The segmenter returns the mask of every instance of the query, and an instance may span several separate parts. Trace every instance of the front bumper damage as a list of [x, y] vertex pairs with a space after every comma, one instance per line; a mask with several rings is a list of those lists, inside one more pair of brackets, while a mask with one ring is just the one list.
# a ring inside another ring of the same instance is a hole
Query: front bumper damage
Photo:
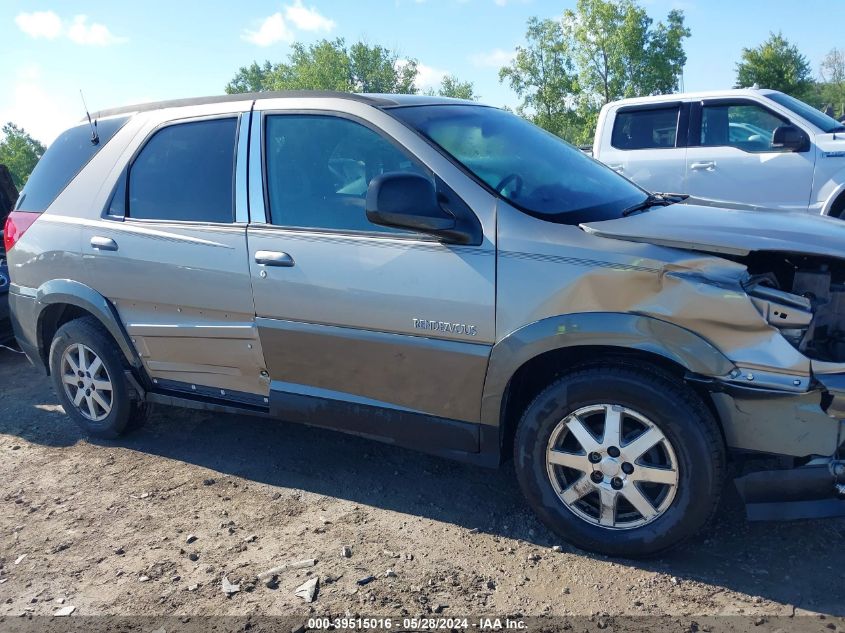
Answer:
[[803, 467], [753, 472], [735, 479], [735, 484], [746, 507], [747, 519], [754, 521], [778, 521], [804, 519], [840, 517], [845, 516], [845, 462], [831, 458], [814, 460]]
[[821, 374], [811, 378], [737, 370], [723, 379], [688, 377], [690, 381], [707, 389], [723, 423], [726, 442], [729, 448], [751, 455], [777, 455], [777, 467], [748, 473], [736, 479], [735, 484], [744, 502], [749, 520], [791, 520], [845, 516], [845, 378], [845, 374]]

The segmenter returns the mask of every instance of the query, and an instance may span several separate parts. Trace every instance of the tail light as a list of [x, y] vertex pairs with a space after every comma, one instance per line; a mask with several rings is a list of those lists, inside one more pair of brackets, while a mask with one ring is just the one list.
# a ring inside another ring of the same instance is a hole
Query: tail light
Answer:
[[8, 253], [31, 225], [39, 218], [40, 214], [36, 213], [16, 211], [12, 211], [7, 217], [3, 233], [5, 251]]

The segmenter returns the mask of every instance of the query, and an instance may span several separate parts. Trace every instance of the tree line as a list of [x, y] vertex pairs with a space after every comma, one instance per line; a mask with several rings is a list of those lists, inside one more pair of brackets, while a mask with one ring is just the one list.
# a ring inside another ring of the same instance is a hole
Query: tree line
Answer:
[[[663, 20], [655, 22], [636, 0], [578, 0], [574, 10], [568, 10], [558, 19], [529, 18], [523, 43], [517, 47], [512, 61], [499, 69], [499, 81], [511, 88], [520, 100], [515, 113], [575, 144], [591, 144], [600, 108], [606, 103], [622, 98], [678, 92], [687, 60], [683, 43], [692, 35], [681, 10], [671, 10]], [[396, 50], [362, 41], [349, 44], [342, 38], [308, 44], [295, 42], [284, 60], [256, 62], [240, 68], [224, 88], [227, 94], [283, 90], [328, 90], [332, 91], [419, 94], [422, 67], [417, 59], [402, 57]], [[817, 75], [801, 51], [778, 31], [756, 47], [743, 48], [736, 66], [736, 87], [755, 86], [783, 91], [837, 117], [845, 115], [845, 50], [834, 48], [822, 59]], [[2, 128], [4, 138], [0, 142], [0, 162], [8, 165], [16, 185], [21, 188], [45, 147], [20, 128], [10, 123]], [[436, 87], [425, 90], [424, 94], [478, 100], [473, 82], [447, 74]]]

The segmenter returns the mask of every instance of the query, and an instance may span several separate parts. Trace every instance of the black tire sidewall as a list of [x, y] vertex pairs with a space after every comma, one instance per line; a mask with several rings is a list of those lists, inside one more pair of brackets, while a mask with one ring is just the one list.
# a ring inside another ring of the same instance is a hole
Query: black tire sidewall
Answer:
[[[695, 407], [678, 391], [679, 387], [657, 376], [625, 370], [592, 369], [575, 373], [558, 381], [541, 393], [526, 411], [515, 438], [515, 464], [519, 482], [530, 504], [545, 523], [562, 536], [582, 548], [613, 556], [638, 557], [654, 555], [674, 546], [699, 530], [709, 519], [721, 488], [721, 472], [714, 460], [712, 441], [705, 426], [714, 424], [703, 407]], [[612, 530], [589, 523], [569, 510], [557, 496], [548, 478], [545, 453], [551, 435], [558, 423], [573, 411], [588, 405], [606, 403], [622, 405], [643, 414], [657, 425], [669, 441], [678, 460], [679, 482], [674, 500], [665, 513], [644, 527], [621, 530]]]
[[[86, 434], [96, 437], [108, 439], [116, 438], [125, 431], [130, 418], [131, 408], [128, 385], [124, 375], [125, 364], [118, 352], [114, 342], [94, 319], [84, 318], [65, 323], [56, 333], [50, 346], [49, 363], [55, 391], [65, 411]], [[112, 398], [112, 409], [107, 417], [100, 421], [94, 421], [87, 418], [80, 412], [67, 395], [62, 380], [61, 358], [68, 347], [78, 343], [85, 345], [100, 357], [110, 377], [113, 389]]]

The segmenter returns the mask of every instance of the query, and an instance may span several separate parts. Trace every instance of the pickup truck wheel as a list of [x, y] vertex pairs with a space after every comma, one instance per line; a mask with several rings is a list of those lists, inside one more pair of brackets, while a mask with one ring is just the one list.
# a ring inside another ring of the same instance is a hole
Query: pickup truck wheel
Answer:
[[655, 555], [675, 546], [701, 529], [714, 513], [724, 481], [724, 448], [714, 418], [693, 391], [661, 371], [644, 371], [620, 365], [600, 365], [577, 370], [559, 379], [540, 394], [526, 409], [515, 436], [515, 464], [520, 486], [539, 517], [557, 533], [579, 547], [607, 555], [633, 558]]
[[93, 317], [84, 317], [69, 322], [60, 327], [52, 340], [49, 357], [50, 370], [57, 395], [65, 411], [84, 432], [91, 436], [110, 439], [119, 437], [138, 416], [140, 409], [129, 399], [129, 387], [124, 375], [125, 364], [114, 342]]

